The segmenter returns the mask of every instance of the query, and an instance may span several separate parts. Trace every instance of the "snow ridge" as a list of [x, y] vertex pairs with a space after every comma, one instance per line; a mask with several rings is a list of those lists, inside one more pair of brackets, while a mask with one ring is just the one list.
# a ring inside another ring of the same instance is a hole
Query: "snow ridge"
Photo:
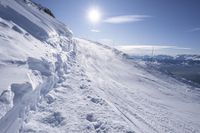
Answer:
[[67, 29], [65, 25], [59, 22], [50, 16], [38, 10], [42, 8], [30, 1], [16, 0], [1, 0], [0, 5], [0, 44], [1, 42], [0, 51], [1, 56], [0, 59], [0, 70], [2, 73], [0, 82], [2, 89], [0, 89], [0, 133], [17, 133], [23, 131], [23, 125], [28, 116], [29, 112], [36, 109], [38, 102], [43, 99], [46, 94], [54, 88], [57, 84], [62, 83], [65, 79], [65, 74], [69, 71], [71, 66], [70, 62], [73, 62], [75, 56], [76, 46], [72, 39], [72, 35], [71, 31]]

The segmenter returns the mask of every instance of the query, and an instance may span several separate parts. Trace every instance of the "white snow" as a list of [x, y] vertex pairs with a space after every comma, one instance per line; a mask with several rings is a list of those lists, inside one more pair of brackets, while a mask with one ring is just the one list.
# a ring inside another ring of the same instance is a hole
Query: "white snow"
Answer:
[[138, 132], [144, 133], [155, 132], [162, 133], [166, 132], [187, 133], [196, 133], [200, 132], [200, 93], [199, 89], [181, 82], [169, 76], [150, 68], [144, 64], [134, 62], [125, 58], [122, 52], [110, 47], [86, 40], [72, 37], [71, 31], [67, 29], [65, 25], [41, 11], [38, 10], [37, 6], [27, 1], [27, 3], [22, 0], [1, 0], [0, 3], [0, 101], [0, 133], [67, 133], [65, 132], [74, 133], [78, 132], [85, 133], [131, 133]]

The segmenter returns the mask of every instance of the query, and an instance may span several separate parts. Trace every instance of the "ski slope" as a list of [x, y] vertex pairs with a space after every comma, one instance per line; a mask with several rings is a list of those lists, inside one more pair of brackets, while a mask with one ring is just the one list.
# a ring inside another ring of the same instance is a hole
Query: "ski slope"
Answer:
[[97, 133], [182, 133], [196, 133], [200, 132], [200, 93], [199, 89], [188, 85], [145, 65], [143, 62], [135, 62], [126, 58], [123, 53], [113, 48], [98, 43], [83, 39], [73, 37], [72, 32], [62, 23], [42, 11], [38, 10], [38, 6], [28, 0], [0, 0], [0, 7], [0, 87], [0, 133]]

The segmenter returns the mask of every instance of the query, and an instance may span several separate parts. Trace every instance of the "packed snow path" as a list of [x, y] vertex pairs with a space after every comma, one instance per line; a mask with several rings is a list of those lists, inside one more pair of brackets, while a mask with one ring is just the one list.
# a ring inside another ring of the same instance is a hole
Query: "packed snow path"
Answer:
[[24, 132], [29, 133], [35, 133], [58, 132], [63, 133], [67, 132], [72, 133], [80, 132], [87, 133], [95, 132], [104, 133], [131, 133], [135, 132], [148, 133], [162, 133], [166, 132], [187, 133], [196, 133], [200, 132], [200, 102], [199, 92], [195, 90], [191, 87], [174, 79], [153, 70], [149, 73], [146, 67], [126, 60], [116, 51], [105, 46], [81, 39], [77, 39], [77, 54], [70, 71], [66, 76], [66, 80], [60, 84], [46, 96], [44, 100], [40, 103], [37, 111], [31, 113], [30, 118], [25, 125]]

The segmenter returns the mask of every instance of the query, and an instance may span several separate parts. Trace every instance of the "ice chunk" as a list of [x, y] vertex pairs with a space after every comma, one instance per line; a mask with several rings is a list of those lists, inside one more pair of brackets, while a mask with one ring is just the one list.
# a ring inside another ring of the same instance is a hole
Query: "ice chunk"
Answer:
[[14, 94], [13, 104], [14, 103], [15, 104], [19, 102], [23, 97], [25, 94], [33, 90], [32, 85], [28, 82], [21, 84], [13, 84], [11, 85], [11, 89]]

